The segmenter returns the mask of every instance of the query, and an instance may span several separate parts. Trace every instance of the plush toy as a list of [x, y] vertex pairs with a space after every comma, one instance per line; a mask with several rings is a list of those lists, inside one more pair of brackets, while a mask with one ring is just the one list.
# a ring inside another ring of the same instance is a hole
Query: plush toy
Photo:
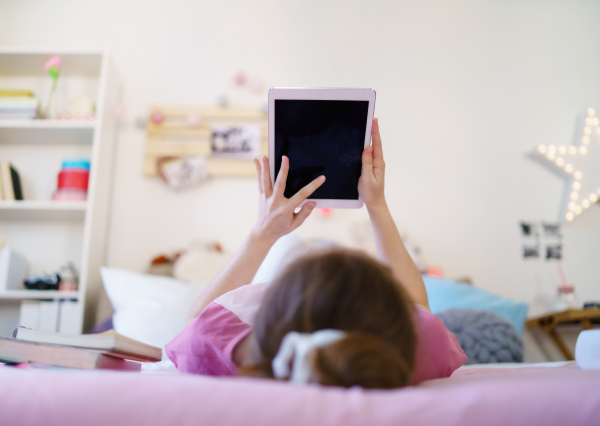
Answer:
[[173, 266], [173, 277], [179, 280], [197, 283], [208, 283], [224, 268], [230, 257], [218, 242], [208, 242], [196, 241], [176, 259]]

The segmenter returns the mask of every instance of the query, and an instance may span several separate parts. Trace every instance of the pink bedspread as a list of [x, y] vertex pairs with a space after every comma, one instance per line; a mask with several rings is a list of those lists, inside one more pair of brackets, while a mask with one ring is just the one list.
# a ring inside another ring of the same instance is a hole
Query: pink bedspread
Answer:
[[232, 378], [216, 378], [179, 374], [139, 373], [0, 367], [0, 425], [11, 425], [287, 425], [458, 425], [600, 425], [600, 370], [583, 371], [571, 364], [563, 367], [540, 367], [497, 369], [460, 369], [452, 378], [429, 381], [418, 386], [392, 391], [347, 390], [314, 386], [298, 386], [267, 380]]

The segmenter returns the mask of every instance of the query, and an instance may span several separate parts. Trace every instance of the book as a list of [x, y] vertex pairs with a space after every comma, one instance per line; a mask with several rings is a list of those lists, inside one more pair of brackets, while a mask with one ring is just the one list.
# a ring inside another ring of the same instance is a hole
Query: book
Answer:
[[23, 327], [18, 327], [14, 330], [13, 337], [14, 339], [32, 342], [45, 343], [73, 347], [99, 350], [116, 357], [138, 361], [147, 362], [157, 362], [162, 360], [162, 352], [161, 348], [146, 344], [122, 335], [113, 330], [95, 334], [78, 334], [56, 333], [51, 332], [34, 330]]
[[49, 344], [31, 342], [7, 338], [0, 338], [0, 362], [11, 364], [23, 363], [38, 364], [61, 367], [84, 369], [110, 369], [134, 371], [141, 371], [141, 365], [139, 362], [135, 362], [111, 356], [101, 351]]
[[23, 200], [23, 195], [19, 175], [15, 168], [9, 163], [9, 167], [11, 176], [13, 191], [15, 201], [16, 200]]
[[7, 162], [0, 162], [0, 178], [2, 185], [4, 197], [4, 200], [11, 201], [15, 200], [11, 174], [10, 168], [10, 164]]
[[[57, 332], [57, 328], [59, 315], [59, 300], [53, 300], [49, 301], [39, 301], [39, 321], [38, 325], [37, 330], [51, 332]], [[20, 324], [18, 325], [24, 326], [24, 324]]]
[[20, 305], [19, 320], [18, 324], [24, 327], [36, 329], [39, 328], [40, 316], [40, 301], [30, 300], [23, 300]]
[[0, 179], [2, 187], [3, 199], [8, 201], [23, 200], [23, 194], [19, 174], [13, 165], [9, 162], [0, 162]]
[[4, 89], [0, 88], [0, 96], [5, 97], [33, 97], [34, 95], [32, 91], [23, 89]]
[[[60, 302], [58, 332], [60, 333], [75, 334], [80, 333], [79, 322], [79, 318], [82, 313], [80, 307], [80, 302], [78, 301], [63, 300]], [[33, 326], [28, 328], [34, 328]]]

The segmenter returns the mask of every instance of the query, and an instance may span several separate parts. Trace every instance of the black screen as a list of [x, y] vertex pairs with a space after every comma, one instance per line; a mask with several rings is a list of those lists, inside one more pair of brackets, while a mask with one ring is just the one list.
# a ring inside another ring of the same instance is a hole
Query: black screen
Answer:
[[361, 172], [361, 157], [364, 147], [368, 110], [368, 101], [308, 100], [279, 100], [275, 99], [275, 168], [275, 177], [279, 173], [282, 155], [286, 155], [289, 159], [290, 167], [284, 195], [288, 198], [320, 175], [325, 175], [327, 181], [309, 197], [315, 199], [339, 199], [354, 200], [358, 199], [358, 182]]

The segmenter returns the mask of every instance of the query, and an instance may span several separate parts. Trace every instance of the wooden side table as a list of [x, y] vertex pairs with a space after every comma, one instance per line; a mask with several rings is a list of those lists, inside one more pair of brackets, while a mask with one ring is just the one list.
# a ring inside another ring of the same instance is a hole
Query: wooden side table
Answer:
[[600, 309], [580, 309], [578, 310], [570, 310], [555, 312], [532, 318], [526, 321], [526, 327], [529, 329], [537, 329], [549, 334], [556, 345], [560, 350], [567, 360], [574, 360], [573, 355], [557, 331], [557, 327], [561, 325], [572, 324], [580, 324], [585, 329], [590, 329], [594, 328], [594, 324], [600, 324]]

